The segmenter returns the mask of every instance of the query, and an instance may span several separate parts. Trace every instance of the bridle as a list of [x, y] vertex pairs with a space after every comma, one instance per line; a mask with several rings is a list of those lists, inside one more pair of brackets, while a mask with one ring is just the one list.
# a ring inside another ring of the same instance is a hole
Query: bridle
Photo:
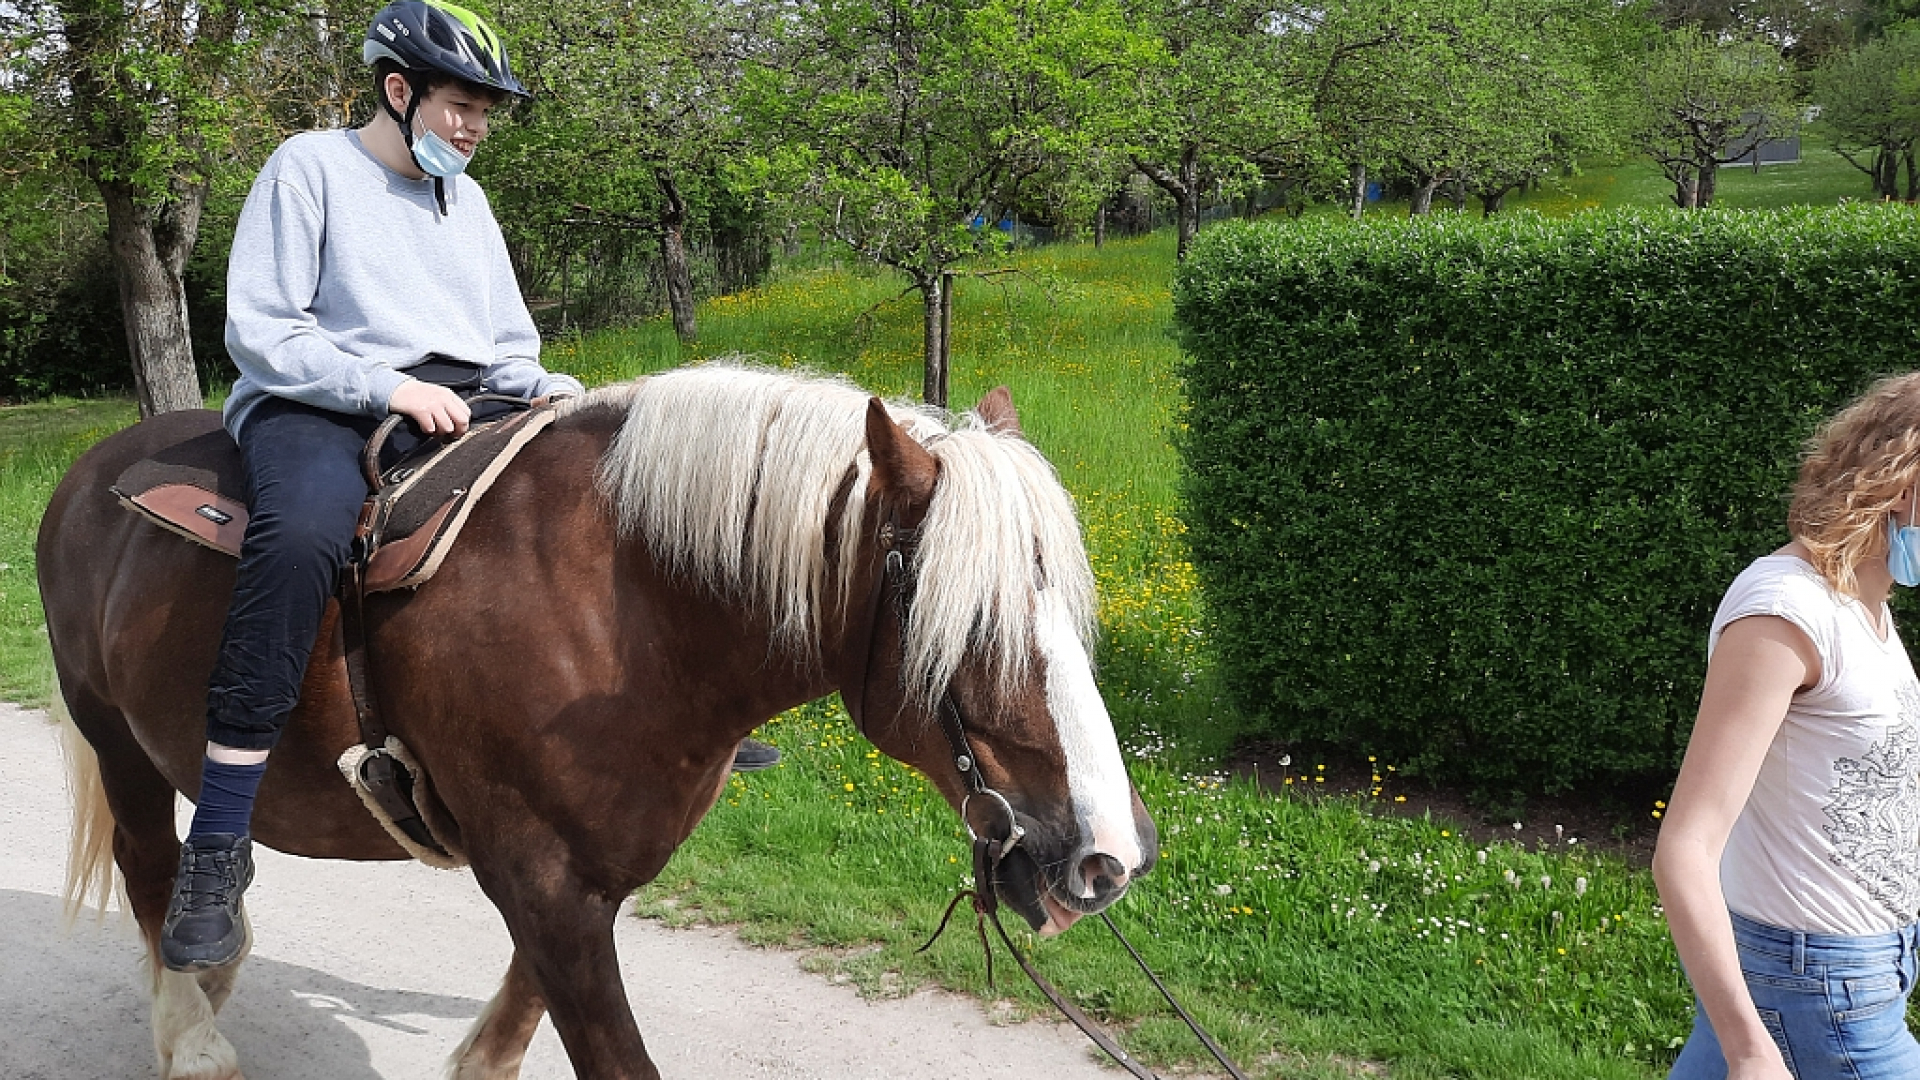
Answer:
[[[936, 714], [956, 771], [967, 791], [962, 800], [961, 816], [976, 847], [976, 865], [983, 856], [994, 866], [1016, 847], [1026, 832], [1007, 798], [985, 782], [967, 735], [963, 710], [951, 690], [946, 691], [938, 704]], [[878, 541], [882, 556], [882, 567], [869, 597], [866, 644], [857, 709], [851, 709], [857, 730], [865, 737], [874, 655], [886, 601], [891, 597], [895, 625], [904, 639], [913, 598], [913, 582], [907, 570], [919, 546], [920, 530], [902, 527], [894, 510], [880, 528]], [[977, 832], [968, 811], [975, 798], [995, 804], [1004, 812], [1004, 827], [997, 836]]]
[[[917, 951], [924, 952], [942, 935], [961, 900], [970, 899], [976, 915], [976, 932], [985, 953], [988, 985], [993, 986], [993, 952], [985, 931], [989, 921], [1007, 950], [1043, 995], [1067, 1018], [1124, 1069], [1141, 1080], [1158, 1080], [1157, 1076], [1132, 1057], [1047, 981], [1014, 944], [999, 918], [997, 888], [1001, 864], [1027, 834], [1007, 797], [986, 783], [966, 733], [965, 714], [950, 687], [942, 695], [935, 712], [955, 768], [965, 789], [959, 812], [972, 843], [973, 888], [961, 890], [948, 905], [936, 930]], [[904, 642], [914, 596], [910, 568], [920, 541], [920, 529], [901, 526], [897, 510], [890, 507], [877, 535], [883, 565], [874, 582], [867, 605], [866, 641], [857, 694], [843, 696], [858, 730], [868, 739], [867, 720], [875, 651], [884, 609], [890, 606], [896, 628]], [[1172, 996], [1104, 910], [1101, 919], [1172, 1008], [1235, 1080], [1248, 1080], [1211, 1037]], [[976, 830], [969, 811], [976, 799], [998, 806], [1004, 817], [1004, 829]]]

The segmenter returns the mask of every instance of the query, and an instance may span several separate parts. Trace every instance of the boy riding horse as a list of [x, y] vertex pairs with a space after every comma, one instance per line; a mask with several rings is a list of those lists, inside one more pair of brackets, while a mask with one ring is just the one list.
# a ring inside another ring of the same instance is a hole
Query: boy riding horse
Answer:
[[[411, 439], [460, 437], [472, 419], [466, 402], [450, 388], [409, 373], [430, 359], [465, 366], [493, 393], [529, 398], [580, 394], [577, 380], [545, 370], [538, 361], [539, 337], [520, 293], [502, 235], [481, 188], [462, 172], [488, 131], [489, 112], [506, 99], [528, 97], [493, 30], [472, 13], [441, 0], [402, 0], [381, 10], [367, 31], [362, 60], [373, 67], [380, 109], [363, 128], [299, 133], [279, 147], [256, 178], [239, 218], [229, 266], [226, 347], [241, 373], [224, 408], [224, 424], [241, 449], [251, 510], [235, 587], [208, 693], [206, 750], [201, 786], [162, 932], [160, 954], [170, 969], [196, 972], [232, 963], [245, 945], [240, 898], [254, 875], [249, 828], [256, 791], [288, 715], [294, 709], [328, 598], [335, 588], [367, 489], [357, 457], [383, 415], [399, 414], [411, 422]], [[749, 739], [736, 753], [735, 770], [771, 766], [779, 752]]]

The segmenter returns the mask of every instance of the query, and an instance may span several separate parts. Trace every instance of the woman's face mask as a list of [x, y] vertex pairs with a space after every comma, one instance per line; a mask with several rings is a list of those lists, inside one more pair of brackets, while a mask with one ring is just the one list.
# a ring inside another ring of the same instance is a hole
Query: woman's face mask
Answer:
[[[1912, 524], [1900, 527], [1895, 513], [1889, 512], [1887, 522], [1889, 540], [1888, 569], [1894, 581], [1901, 586], [1912, 587], [1920, 584], [1920, 528]], [[1916, 494], [1910, 497], [1908, 516], [1910, 522], [1914, 520], [1916, 503], [1920, 503], [1920, 489], [1916, 489]]]

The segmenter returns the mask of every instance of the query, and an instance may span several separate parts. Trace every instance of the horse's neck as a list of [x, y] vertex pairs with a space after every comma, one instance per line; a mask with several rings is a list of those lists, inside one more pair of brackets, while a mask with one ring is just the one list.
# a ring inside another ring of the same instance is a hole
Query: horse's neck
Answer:
[[739, 735], [780, 712], [834, 692], [841, 642], [826, 640], [808, 657], [775, 646], [771, 619], [735, 600], [723, 598], [689, 575], [668, 573], [642, 535], [620, 535], [597, 484], [597, 468], [625, 418], [621, 409], [584, 409], [552, 427], [553, 444], [546, 448], [551, 470], [577, 472], [579, 462], [592, 462], [582, 481], [572, 479], [556, 484], [554, 512], [534, 527], [550, 532], [541, 542], [581, 551], [581, 557], [614, 559], [607, 596], [582, 596], [582, 604], [594, 606], [628, 648], [615, 650], [646, 669], [625, 680], [642, 708], [666, 690], [688, 700], [721, 702], [725, 714], [711, 719], [739, 727]]

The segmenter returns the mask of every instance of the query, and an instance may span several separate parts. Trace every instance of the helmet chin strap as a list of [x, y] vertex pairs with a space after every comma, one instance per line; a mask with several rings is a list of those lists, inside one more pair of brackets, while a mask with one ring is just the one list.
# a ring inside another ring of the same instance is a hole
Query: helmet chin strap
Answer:
[[[405, 70], [404, 75], [410, 89], [410, 95], [404, 116], [394, 108], [388, 95], [383, 91], [381, 96], [383, 109], [397, 122], [409, 155], [413, 156], [414, 135], [411, 126], [425, 93], [427, 78], [424, 74]], [[433, 175], [435, 199], [440, 215], [444, 217], [447, 213], [444, 178]], [[415, 164], [419, 165], [418, 159], [414, 156]]]

